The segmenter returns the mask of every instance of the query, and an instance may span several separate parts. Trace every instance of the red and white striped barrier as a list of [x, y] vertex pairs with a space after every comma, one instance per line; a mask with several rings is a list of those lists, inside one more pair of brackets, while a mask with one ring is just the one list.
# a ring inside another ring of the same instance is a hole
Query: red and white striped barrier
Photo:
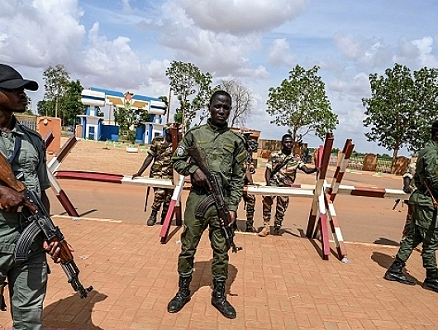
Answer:
[[[47, 174], [52, 188], [57, 198], [69, 216], [76, 217], [80, 217], [70, 200], [57, 181], [53, 173], [59, 166], [62, 161], [75, 145], [77, 141], [76, 137], [72, 136], [63, 146], [60, 150], [50, 162], [47, 166]], [[45, 140], [46, 147], [53, 141], [54, 137], [52, 133], [46, 135]]]
[[88, 180], [91, 181], [104, 182], [122, 184], [128, 184], [135, 185], [156, 187], [173, 189], [175, 187], [171, 179], [164, 179], [144, 177], [137, 177], [132, 180], [132, 176], [125, 176], [121, 174], [115, 174], [99, 172], [77, 171], [69, 171], [64, 170], [55, 172], [55, 176], [60, 179]]
[[173, 192], [167, 213], [163, 224], [160, 233], [160, 240], [162, 244], [166, 243], [169, 230], [171, 221], [174, 214], [175, 210], [179, 203], [181, 195], [184, 185], [185, 181], [185, 177], [180, 175], [179, 181]]
[[346, 169], [351, 155], [354, 148], [354, 144], [352, 144], [352, 139], [347, 139], [343, 149], [341, 153], [339, 161], [330, 187], [325, 190], [330, 196], [330, 200], [333, 202], [339, 189], [339, 187]]

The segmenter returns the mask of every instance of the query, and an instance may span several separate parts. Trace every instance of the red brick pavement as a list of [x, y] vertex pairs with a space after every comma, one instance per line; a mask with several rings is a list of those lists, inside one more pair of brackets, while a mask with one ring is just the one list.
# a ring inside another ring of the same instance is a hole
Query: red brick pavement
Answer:
[[[177, 256], [180, 248], [179, 231], [165, 244], [160, 244], [158, 235], [161, 226], [149, 227], [139, 224], [81, 219], [75, 222], [69, 218], [53, 217], [75, 249], [75, 260], [81, 270], [80, 279], [84, 286], [93, 285], [94, 289], [86, 299], [81, 299], [74, 293], [59, 265], [52, 265], [44, 311], [44, 329], [96, 329], [189, 330], [221, 329], [225, 330], [310, 329], [438, 329], [437, 294], [420, 288], [424, 275], [420, 254], [415, 251], [408, 263], [408, 272], [419, 281], [416, 286], [408, 286], [397, 283], [385, 281], [382, 277], [397, 250], [394, 246], [359, 243], [347, 243], [349, 263], [342, 263], [333, 256], [326, 262], [319, 257], [319, 243], [291, 235], [260, 237], [249, 234], [237, 234], [235, 242], [245, 248], [237, 254], [231, 254], [227, 291], [229, 300], [237, 309], [237, 319], [229, 320], [221, 316], [210, 303], [211, 287], [211, 252], [207, 234], [202, 239], [197, 252], [194, 276], [191, 284], [192, 300], [177, 314], [168, 314], [165, 307], [177, 290], [178, 276], [176, 270]], [[12, 326], [9, 313], [1, 312], [0, 317], [0, 327], [8, 329]]]

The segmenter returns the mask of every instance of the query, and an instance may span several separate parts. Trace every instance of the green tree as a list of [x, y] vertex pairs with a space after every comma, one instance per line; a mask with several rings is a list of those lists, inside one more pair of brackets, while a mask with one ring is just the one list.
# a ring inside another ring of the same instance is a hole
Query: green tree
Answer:
[[43, 74], [43, 78], [45, 82], [44, 86], [45, 88], [44, 100], [49, 102], [45, 104], [46, 109], [45, 110], [47, 114], [45, 115], [52, 115], [57, 118], [60, 114], [57, 112], [62, 108], [60, 103], [68, 89], [70, 78], [69, 74], [63, 65], [59, 64], [54, 67], [50, 66], [45, 70]]
[[37, 113], [41, 116], [54, 116], [54, 111], [55, 107], [54, 106], [54, 102], [45, 100], [42, 100], [37, 103]]
[[81, 102], [81, 94], [83, 87], [79, 80], [68, 82], [66, 92], [60, 100], [60, 113], [62, 121], [64, 125], [75, 125], [77, 121], [77, 115], [84, 114], [85, 112], [85, 106]]
[[[176, 95], [179, 102], [179, 108], [177, 108], [174, 118], [175, 121], [181, 124], [183, 129], [189, 128], [198, 111], [202, 109], [206, 109], [211, 95], [212, 87], [211, 89], [212, 77], [210, 73], [202, 73], [198, 67], [191, 63], [186, 63], [179, 61], [173, 61], [170, 66], [166, 71], [166, 75], [169, 79], [169, 82], [172, 92]], [[200, 122], [204, 119], [202, 113]]]
[[229, 119], [229, 126], [234, 127], [236, 126], [241, 127], [245, 125], [247, 119], [250, 115], [253, 109], [254, 105], [253, 99], [253, 95], [251, 91], [239, 82], [234, 80], [223, 80], [220, 85], [220, 88], [226, 91], [231, 95], [232, 99], [232, 108]]
[[136, 142], [135, 141], [136, 128], [145, 123], [150, 121], [150, 116], [148, 112], [142, 109], [137, 109], [127, 106], [123, 107], [117, 107], [114, 111], [114, 120], [119, 126], [121, 134], [126, 133], [127, 135], [127, 139], [132, 143]]
[[436, 96], [438, 91], [437, 70], [424, 68], [412, 74], [409, 68], [396, 63], [393, 69], [387, 68], [384, 75], [380, 76], [375, 73], [369, 75], [371, 91], [371, 97], [361, 99], [365, 109], [364, 127], [369, 127], [370, 131], [365, 133], [366, 138], [389, 150], [393, 150], [392, 159], [392, 172], [400, 149], [406, 146], [409, 151], [418, 151], [430, 137], [430, 125], [437, 116], [438, 105], [436, 101]]
[[326, 133], [335, 129], [338, 122], [338, 116], [332, 112], [330, 103], [325, 92], [325, 85], [321, 78], [317, 74], [319, 67], [315, 66], [309, 70], [305, 70], [302, 66], [296, 65], [295, 69], [289, 72], [289, 79], [284, 79], [279, 87], [270, 87], [267, 104], [267, 113], [275, 118], [270, 122], [280, 126], [290, 127], [289, 131], [293, 138], [294, 144], [301, 142], [302, 137], [311, 132], [322, 139], [325, 137]]

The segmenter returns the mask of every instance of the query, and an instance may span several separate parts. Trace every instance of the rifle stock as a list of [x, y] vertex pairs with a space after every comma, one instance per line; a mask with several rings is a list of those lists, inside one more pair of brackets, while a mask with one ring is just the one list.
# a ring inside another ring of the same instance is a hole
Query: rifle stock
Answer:
[[222, 190], [219, 182], [217, 178], [209, 169], [207, 165], [202, 152], [198, 145], [187, 149], [190, 156], [204, 173], [207, 176], [209, 184], [209, 189], [219, 216], [223, 221], [222, 229], [228, 245], [232, 248], [232, 252], [237, 253], [237, 251], [242, 250], [242, 247], [237, 247], [234, 242], [234, 230], [229, 226], [231, 219], [228, 207], [225, 202]]
[[73, 256], [63, 235], [59, 228], [54, 224], [39, 197], [35, 192], [27, 189], [23, 182], [19, 181], [15, 176], [8, 161], [3, 154], [0, 153], [0, 181], [4, 182], [8, 187], [22, 194], [25, 198], [24, 206], [22, 213], [30, 223], [25, 229], [18, 240], [15, 247], [14, 255], [16, 262], [21, 262], [27, 259], [27, 255], [31, 244], [37, 235], [41, 232], [47, 242], [52, 242], [56, 241], [59, 242], [61, 265], [68, 278], [68, 282], [72, 285], [73, 289], [80, 292], [81, 298], [87, 297], [88, 292], [92, 290], [92, 286], [85, 289], [80, 282], [78, 276], [79, 270], [74, 261]]

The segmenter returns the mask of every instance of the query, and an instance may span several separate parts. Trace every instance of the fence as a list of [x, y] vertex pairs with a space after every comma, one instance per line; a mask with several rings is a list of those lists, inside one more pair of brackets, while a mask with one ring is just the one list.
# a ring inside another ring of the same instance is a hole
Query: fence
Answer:
[[35, 131], [37, 131], [37, 116], [20, 114], [14, 113], [15, 116], [21, 124]]
[[[391, 170], [392, 160], [389, 160], [386, 158], [377, 157], [377, 161], [376, 172], [389, 173], [391, 173]], [[364, 162], [364, 156], [352, 156], [354, 155], [350, 156], [349, 162], [346, 168], [358, 170], [363, 170]], [[333, 154], [330, 156], [330, 160], [329, 165], [332, 166], [337, 166], [338, 155]]]

